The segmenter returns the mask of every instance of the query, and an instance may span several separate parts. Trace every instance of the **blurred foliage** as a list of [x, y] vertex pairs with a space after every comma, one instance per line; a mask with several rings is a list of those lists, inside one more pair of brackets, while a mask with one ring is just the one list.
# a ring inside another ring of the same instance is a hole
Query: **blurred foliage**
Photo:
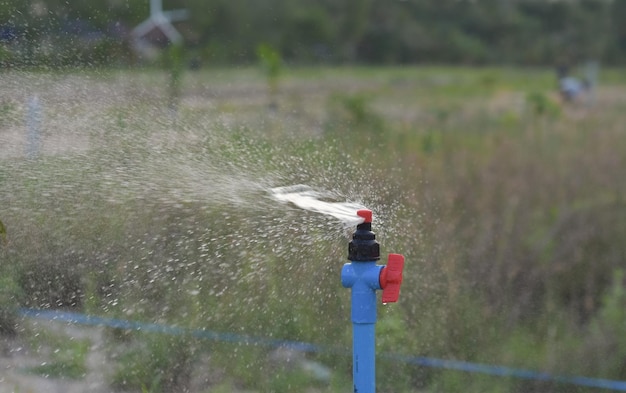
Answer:
[[20, 287], [15, 282], [12, 277], [5, 273], [0, 279], [0, 336], [14, 336], [17, 332], [17, 322], [18, 318], [17, 314], [17, 310], [20, 300]]
[[269, 44], [263, 43], [257, 47], [256, 52], [260, 65], [267, 79], [268, 89], [270, 100], [270, 108], [276, 108], [277, 104], [278, 84], [280, 75], [283, 68], [283, 61], [279, 52]]
[[163, 56], [164, 57], [165, 69], [169, 72], [168, 91], [168, 106], [170, 110], [175, 112], [178, 107], [181, 94], [181, 87], [183, 75], [185, 68], [185, 63], [184, 50], [182, 44], [177, 44], [173, 45], [169, 45]]
[[163, 337], [152, 334], [146, 334], [139, 339], [137, 345], [132, 347], [120, 356], [112, 381], [113, 386], [119, 389], [154, 393], [165, 392], [187, 392], [192, 370], [192, 364], [196, 361], [194, 353], [196, 344], [186, 337]]
[[531, 113], [536, 116], [548, 116], [557, 117], [561, 115], [561, 109], [558, 103], [552, 100], [547, 94], [540, 92], [531, 92], [526, 95], [526, 100], [529, 107]]
[[[594, 58], [604, 63], [623, 64], [626, 60], [626, 30], [620, 20], [626, 9], [623, 1], [589, 0], [560, 1], [504, 0], [435, 0], [380, 2], [369, 0], [325, 0], [312, 3], [300, 0], [266, 0], [252, 2], [241, 0], [215, 0], [208, 4], [202, 0], [164, 1], [165, 10], [185, 8], [190, 11], [190, 19], [176, 25], [186, 38], [186, 46], [195, 63], [216, 64], [253, 63], [259, 43], [267, 43], [284, 55], [286, 61], [294, 63], [389, 63], [536, 64], [576, 63]], [[91, 0], [78, 2], [9, 0], [0, 3], [2, 38], [0, 42], [0, 64], [7, 66], [61, 66], [134, 64], [137, 59], [132, 53], [129, 32], [149, 15], [149, 1], [126, 1], [104, 2]]]
[[[49, 360], [37, 366], [30, 367], [25, 371], [47, 378], [56, 378], [79, 379], [84, 378], [87, 372], [86, 358], [91, 346], [90, 340], [68, 340], [61, 336], [56, 338], [56, 347], [52, 352]], [[50, 346], [50, 340], [45, 344]], [[46, 338], [50, 339], [50, 335]]]
[[0, 219], [0, 244], [5, 245], [7, 241], [7, 236], [6, 229], [4, 225]]
[[[21, 288], [16, 282], [13, 275], [13, 271], [9, 268], [7, 260], [0, 260], [5, 263], [0, 263], [0, 336], [14, 336], [17, 332], [17, 310], [21, 301], [23, 300], [20, 296], [21, 292]], [[8, 245], [6, 229], [1, 220], [0, 222], [0, 250], [5, 249]]]
[[281, 70], [282, 62], [280, 54], [276, 49], [267, 44], [260, 44], [257, 48], [256, 53], [262, 68], [266, 75], [269, 80], [275, 80], [279, 77]]

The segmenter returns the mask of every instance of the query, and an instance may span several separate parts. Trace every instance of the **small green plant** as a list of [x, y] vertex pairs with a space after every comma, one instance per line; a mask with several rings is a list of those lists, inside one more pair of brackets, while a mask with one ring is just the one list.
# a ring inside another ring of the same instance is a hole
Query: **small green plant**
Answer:
[[438, 136], [433, 131], [429, 131], [423, 135], [421, 142], [421, 150], [425, 153], [432, 153], [436, 150], [437, 144], [438, 143], [437, 138]]
[[16, 334], [18, 299], [19, 288], [12, 278], [9, 276], [0, 277], [0, 335], [12, 335]]
[[343, 107], [351, 116], [356, 124], [360, 124], [366, 122], [370, 114], [367, 98], [363, 95], [352, 95], [343, 97], [340, 101]]
[[6, 245], [7, 239], [7, 235], [6, 228], [1, 220], [0, 221], [0, 245]]
[[184, 48], [182, 44], [171, 44], [167, 49], [164, 55], [165, 57], [165, 64], [169, 75], [168, 88], [168, 107], [173, 113], [177, 110], [179, 99], [180, 101], [182, 79], [184, 68]]
[[12, 52], [6, 47], [4, 45], [0, 45], [0, 66], [4, 67], [8, 67], [12, 65], [11, 63], [14, 61], [14, 56]]
[[334, 137], [342, 138], [347, 137], [351, 145], [355, 142], [354, 137], [359, 137], [360, 140], [367, 144], [371, 143], [373, 139], [382, 143], [382, 138], [386, 124], [385, 119], [373, 110], [371, 104], [371, 98], [365, 94], [359, 93], [357, 94], [337, 94], [330, 97], [329, 104], [329, 112], [328, 129]]
[[50, 360], [39, 365], [28, 369], [27, 372], [52, 378], [57, 378], [80, 379], [84, 378], [88, 370], [86, 364], [86, 358], [90, 348], [90, 340], [79, 340], [61, 339], [59, 338], [55, 340], [57, 345], [52, 351], [50, 356]]
[[304, 390], [304, 387], [313, 386], [317, 383], [311, 376], [311, 375], [304, 370], [298, 369], [293, 370], [277, 370], [273, 375], [268, 382], [268, 391], [279, 393], [287, 393]]
[[[7, 100], [3, 100], [1, 101], [0, 102], [0, 124], [6, 124], [13, 116], [16, 108], [15, 104], [11, 101]], [[0, 62], [1, 64], [1, 60], [0, 58]]]
[[[15, 335], [16, 331], [18, 300], [20, 291], [19, 287], [10, 273], [5, 271], [0, 270], [0, 335]], [[0, 253], [3, 251], [2, 248], [7, 245], [7, 233], [6, 228], [0, 219]]]
[[256, 48], [257, 56], [261, 67], [265, 74], [267, 81], [270, 99], [270, 108], [277, 109], [278, 82], [283, 68], [283, 62], [279, 51], [267, 43], [262, 43]]
[[499, 393], [506, 393], [515, 391], [515, 380], [511, 378], [507, 378], [490, 376], [474, 373], [464, 373], [453, 370], [445, 370], [438, 373], [425, 391], [434, 393], [439, 392], [459, 393], [464, 392]]
[[558, 118], [561, 113], [561, 109], [559, 105], [551, 100], [545, 93], [536, 91], [532, 91], [526, 95], [526, 101], [528, 106], [531, 113], [532, 114], [539, 117], [544, 116]]
[[141, 390], [147, 392], [161, 392], [184, 391], [189, 382], [194, 358], [193, 345], [188, 338], [157, 335], [153, 334], [141, 336], [141, 342], [136, 342], [137, 345], [122, 355], [119, 360], [117, 369], [113, 376], [113, 385], [119, 388]]

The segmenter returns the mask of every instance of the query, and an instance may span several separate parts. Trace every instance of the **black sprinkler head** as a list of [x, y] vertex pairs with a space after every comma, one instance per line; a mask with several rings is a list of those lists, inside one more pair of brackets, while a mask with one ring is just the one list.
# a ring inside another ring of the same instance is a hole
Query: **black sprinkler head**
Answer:
[[364, 209], [358, 211], [357, 215], [364, 218], [364, 222], [357, 225], [357, 230], [353, 233], [352, 240], [349, 244], [348, 251], [348, 259], [351, 261], [371, 261], [380, 259], [380, 249], [379, 244], [375, 239], [375, 234], [371, 231], [372, 211]]

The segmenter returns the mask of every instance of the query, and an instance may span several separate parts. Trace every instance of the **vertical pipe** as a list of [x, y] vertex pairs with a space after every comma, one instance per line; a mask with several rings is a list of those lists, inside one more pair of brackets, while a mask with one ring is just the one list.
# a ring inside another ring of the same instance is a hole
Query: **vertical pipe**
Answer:
[[347, 288], [351, 288], [351, 317], [353, 324], [353, 375], [354, 393], [375, 393], [375, 325], [377, 317], [376, 296], [376, 290], [382, 289], [380, 279], [383, 266], [377, 265], [376, 261], [380, 259], [379, 243], [375, 241], [375, 234], [371, 231], [372, 211], [365, 209], [357, 211], [357, 215], [364, 220], [358, 226], [348, 247], [348, 258], [351, 262], [343, 265], [341, 276], [342, 285]]
[[41, 143], [41, 105], [38, 96], [34, 95], [29, 101], [26, 121], [27, 129], [27, 138], [25, 151], [27, 158], [33, 159], [38, 157]]
[[351, 317], [353, 324], [353, 380], [355, 393], [375, 393], [375, 325], [377, 317], [376, 296], [376, 290], [380, 289], [379, 279], [382, 266], [377, 265], [375, 260], [367, 261], [353, 262], [345, 264], [342, 270], [342, 285], [351, 289]]
[[375, 324], [371, 323], [353, 323], [353, 371], [354, 393], [375, 393]]
[[150, 0], [150, 13], [151, 17], [154, 17], [159, 14], [162, 14], [163, 9], [162, 6], [162, 0]]

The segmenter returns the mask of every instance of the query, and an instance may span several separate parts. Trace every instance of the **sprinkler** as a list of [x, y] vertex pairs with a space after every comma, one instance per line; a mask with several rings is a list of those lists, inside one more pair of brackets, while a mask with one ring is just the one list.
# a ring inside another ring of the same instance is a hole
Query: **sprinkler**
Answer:
[[348, 259], [352, 262], [344, 264], [341, 274], [341, 281], [343, 286], [351, 289], [351, 317], [353, 324], [353, 380], [355, 393], [375, 393], [375, 324], [377, 319], [376, 290], [382, 289], [382, 304], [398, 301], [404, 263], [404, 257], [399, 254], [389, 254], [387, 266], [377, 265], [376, 261], [380, 259], [379, 244], [375, 239], [375, 234], [371, 231], [372, 213], [369, 209], [357, 210], [357, 215], [363, 219], [362, 223], [358, 224], [352, 240], [349, 244]]

